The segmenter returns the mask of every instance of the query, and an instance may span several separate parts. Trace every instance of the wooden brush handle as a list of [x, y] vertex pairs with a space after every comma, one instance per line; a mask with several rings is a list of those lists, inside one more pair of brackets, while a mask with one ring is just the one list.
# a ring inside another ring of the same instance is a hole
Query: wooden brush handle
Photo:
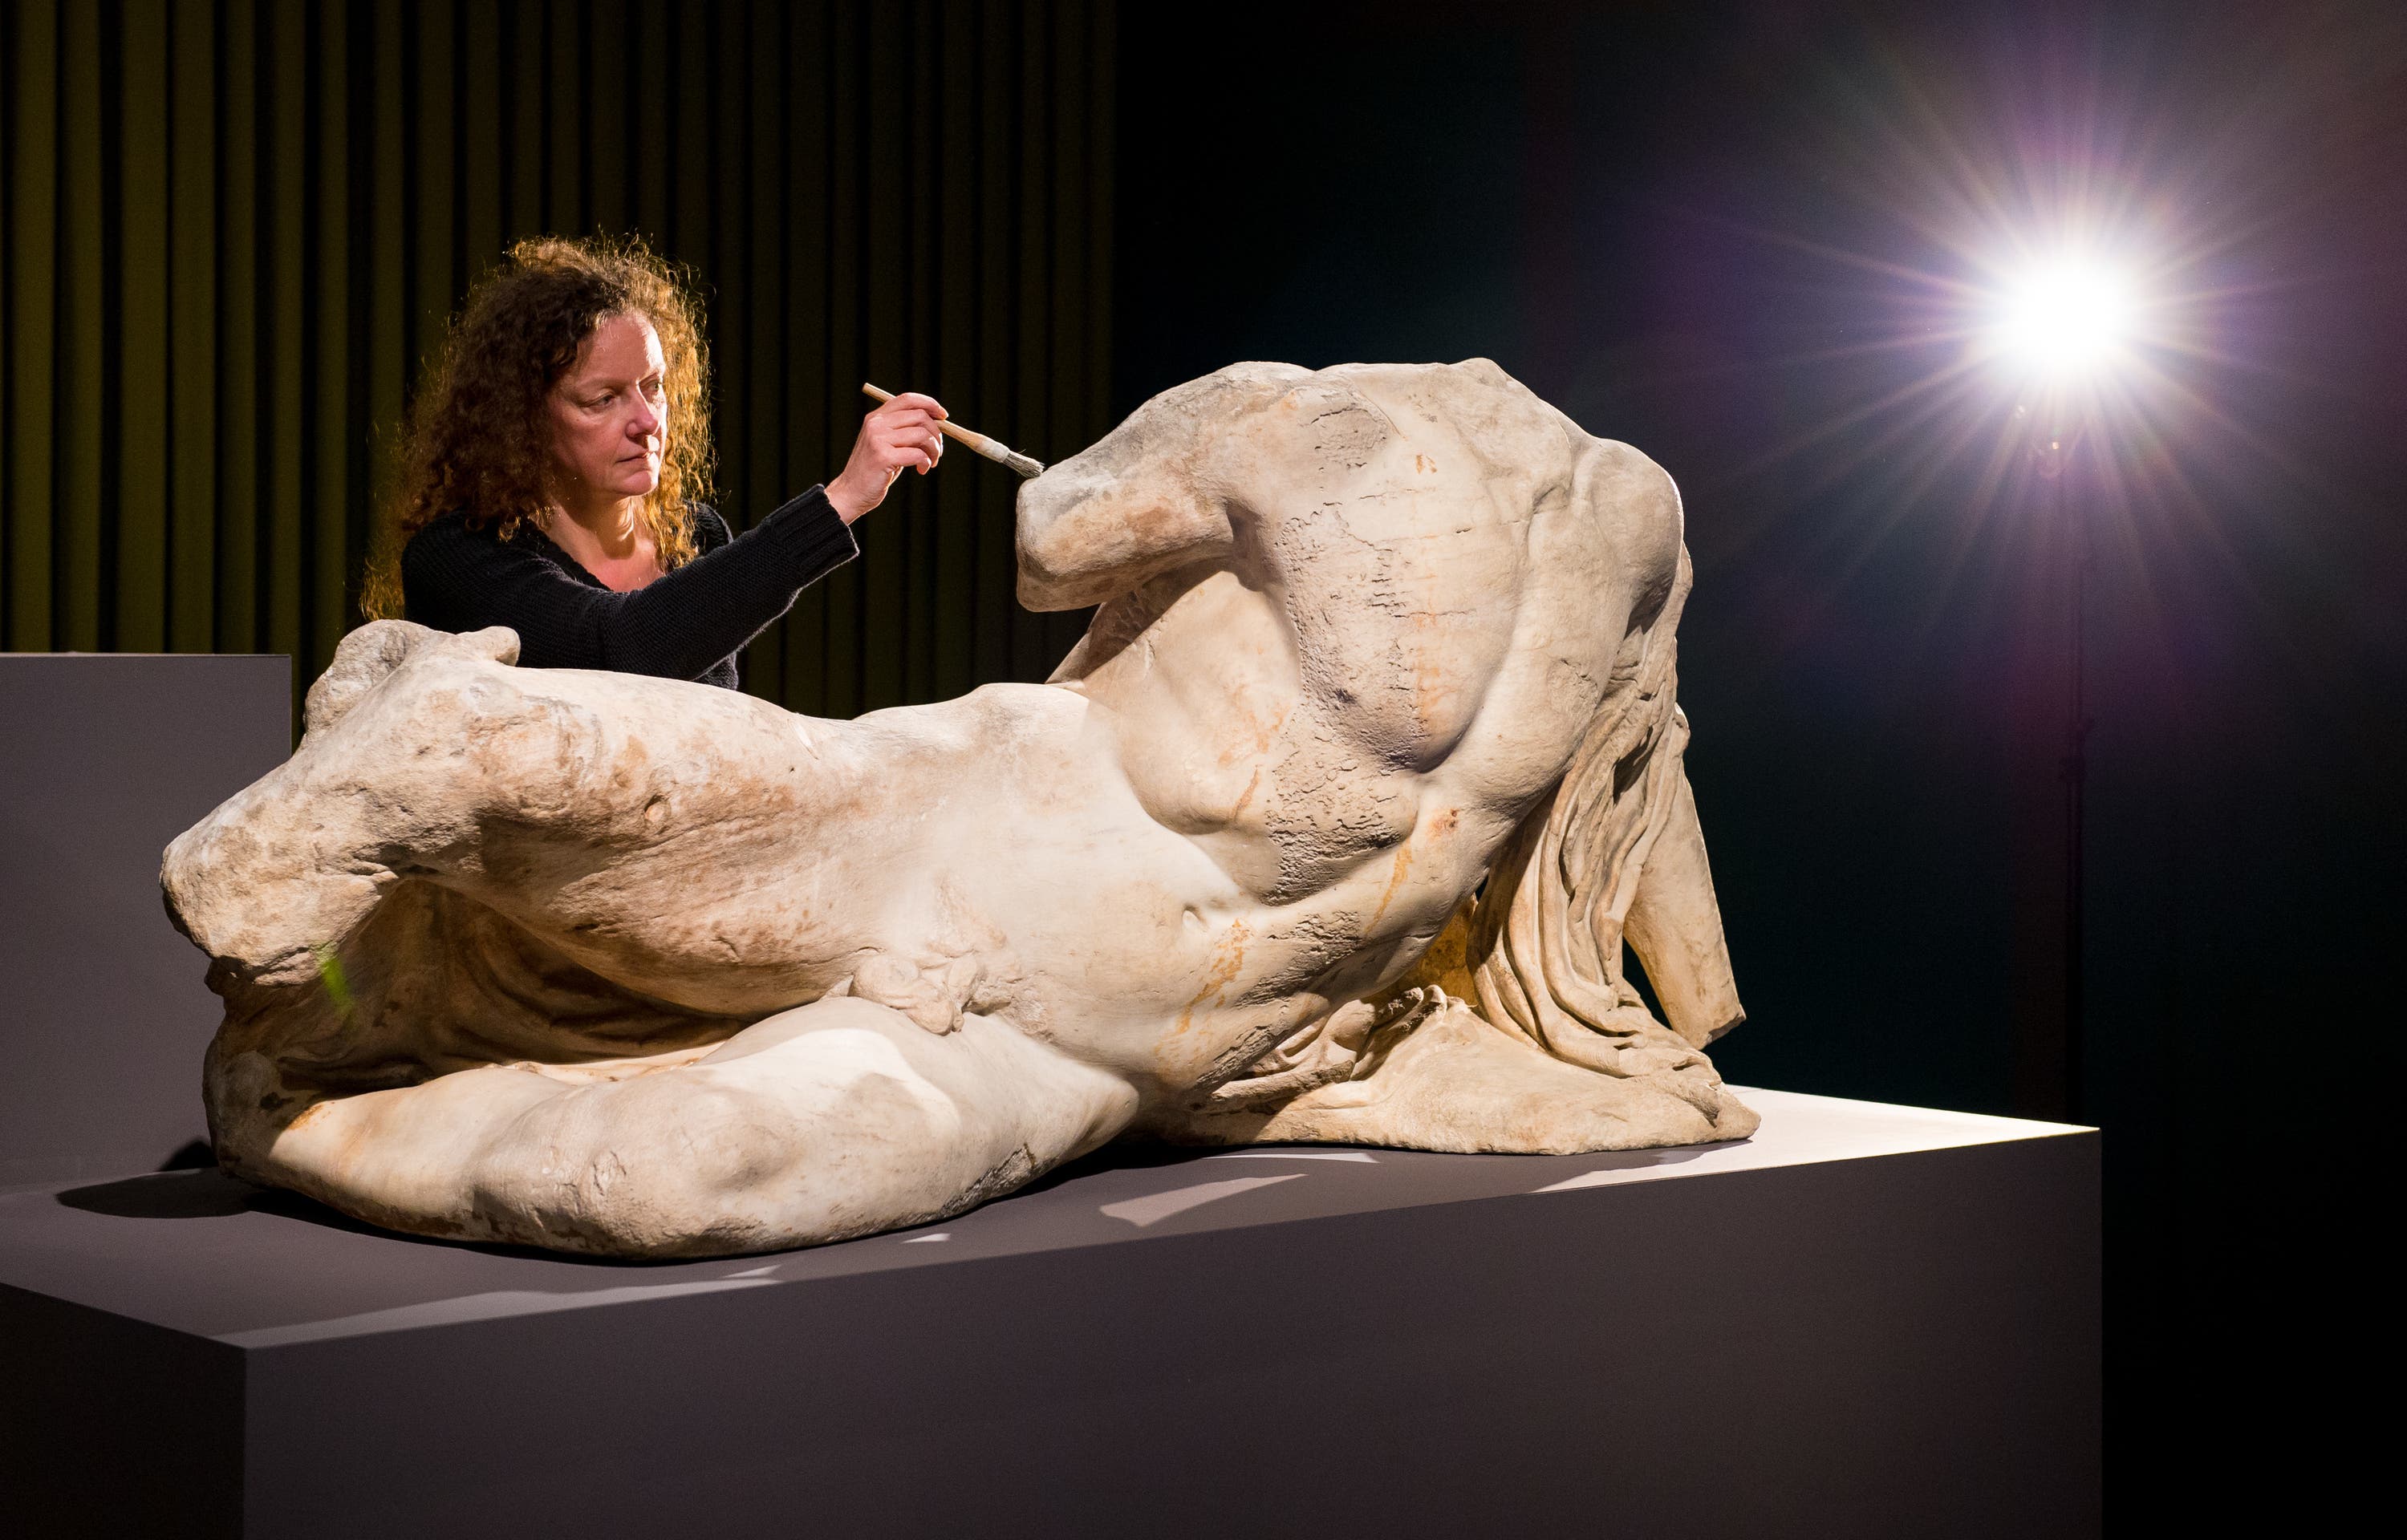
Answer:
[[[1000, 448], [984, 435], [956, 426], [949, 421], [938, 419], [937, 426], [942, 432], [986, 458], [1001, 459]], [[894, 394], [864, 382], [861, 388], [864, 394], [881, 403], [890, 402]]]
[[[984, 458], [1004, 466], [1024, 478], [1032, 478], [1044, 473], [1045, 467], [1041, 462], [1020, 454], [996, 440], [940, 419], [937, 424], [941, 431]], [[892, 401], [894, 395], [864, 381], [862, 387], [863, 393], [881, 403]]]

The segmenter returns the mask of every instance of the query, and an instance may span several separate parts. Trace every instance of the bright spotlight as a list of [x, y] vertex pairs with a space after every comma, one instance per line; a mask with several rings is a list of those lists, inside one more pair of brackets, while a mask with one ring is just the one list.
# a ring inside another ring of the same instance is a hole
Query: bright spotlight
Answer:
[[2037, 373], [2060, 379], [2091, 372], [2120, 355], [2130, 336], [2136, 304], [2128, 276], [2107, 265], [2066, 260], [2025, 274], [2001, 295], [1991, 338], [2000, 351]]

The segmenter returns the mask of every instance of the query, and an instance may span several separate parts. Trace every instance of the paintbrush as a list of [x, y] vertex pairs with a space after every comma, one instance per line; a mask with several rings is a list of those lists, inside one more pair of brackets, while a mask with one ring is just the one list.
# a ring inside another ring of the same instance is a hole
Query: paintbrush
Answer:
[[[1047, 469], [1043, 463], [1015, 451], [994, 439], [957, 426], [947, 420], [936, 423], [941, 431], [978, 455], [1009, 468], [1024, 478], [1034, 478]], [[892, 400], [893, 394], [864, 382], [861, 388], [864, 394], [881, 403]]]

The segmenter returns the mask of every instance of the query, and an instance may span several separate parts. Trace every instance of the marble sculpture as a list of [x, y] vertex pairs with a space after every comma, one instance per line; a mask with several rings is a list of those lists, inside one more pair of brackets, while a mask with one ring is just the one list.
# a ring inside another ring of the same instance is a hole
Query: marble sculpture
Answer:
[[[951, 1216], [1116, 1137], [1192, 1142], [1328, 1141], [1459, 1151], [1581, 1151], [1742, 1138], [1758, 1120], [1723, 1087], [1702, 1050], [1741, 1018], [1683, 753], [1689, 728], [1674, 699], [1674, 632], [1690, 580], [1674, 484], [1637, 450], [1589, 435], [1485, 360], [1454, 365], [1233, 366], [1154, 398], [1100, 443], [1023, 486], [1018, 506], [1018, 598], [1034, 610], [1102, 606], [1051, 679], [843, 721], [810, 719], [720, 688], [624, 674], [515, 669], [516, 637], [377, 622], [353, 632], [310, 692], [298, 752], [172, 844], [162, 883], [227, 1010], [204, 1071], [211, 1134], [226, 1167], [400, 1231], [631, 1257], [723, 1255], [825, 1242]], [[1624, 972], [1626, 940], [1668, 1018], [1655, 1019]]]

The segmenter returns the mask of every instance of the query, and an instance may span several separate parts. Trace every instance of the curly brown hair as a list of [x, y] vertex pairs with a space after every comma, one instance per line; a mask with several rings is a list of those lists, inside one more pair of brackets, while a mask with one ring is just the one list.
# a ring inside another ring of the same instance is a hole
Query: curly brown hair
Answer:
[[708, 424], [707, 361], [697, 304], [682, 271], [654, 255], [637, 236], [579, 238], [548, 237], [520, 242], [473, 287], [409, 409], [398, 442], [392, 490], [384, 507], [362, 594], [362, 611], [371, 618], [396, 618], [403, 613], [400, 552], [413, 535], [433, 520], [458, 510], [508, 539], [529, 521], [542, 529], [550, 517], [548, 394], [605, 319], [638, 315], [654, 327], [666, 361], [664, 387], [669, 424], [659, 483], [641, 510], [665, 570], [694, 556], [691, 504], [707, 500], [712, 451]]

